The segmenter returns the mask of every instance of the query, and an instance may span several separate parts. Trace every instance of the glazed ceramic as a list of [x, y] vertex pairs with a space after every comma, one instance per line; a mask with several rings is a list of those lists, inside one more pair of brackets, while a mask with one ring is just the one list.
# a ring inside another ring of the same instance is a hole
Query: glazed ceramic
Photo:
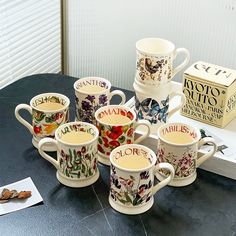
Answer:
[[[118, 90], [110, 91], [111, 87], [111, 83], [107, 80], [103, 78], [97, 77], [86, 77], [78, 80], [74, 83], [76, 106], [76, 120], [96, 124], [96, 121], [94, 115], [96, 110], [100, 109], [99, 108], [110, 104], [110, 101], [112, 97], [116, 95], [120, 97], [121, 99], [120, 105], [124, 104], [126, 99], [125, 95], [122, 91]], [[98, 85], [102, 90], [98, 92], [84, 92], [79, 89], [81, 88], [89, 85]]]
[[[213, 156], [217, 150], [217, 146], [215, 141], [213, 138], [207, 137], [201, 139], [201, 135], [198, 129], [183, 123], [170, 123], [164, 125], [158, 129], [158, 136], [157, 155], [158, 163], [166, 162], [172, 164], [175, 170], [175, 175], [173, 179], [168, 185], [175, 186], [183, 186], [188, 185], [195, 181], [197, 176], [196, 169], [198, 167], [209, 158]], [[181, 141], [180, 135], [183, 133], [190, 137], [193, 141], [186, 143], [178, 144], [167, 139], [166, 136], [170, 133], [175, 133], [175, 136]], [[212, 145], [212, 150], [198, 158], [199, 148], [205, 144]], [[160, 171], [157, 176], [161, 181], [165, 175], [165, 171]]]
[[[184, 48], [175, 48], [175, 45], [171, 42], [167, 40], [159, 38], [145, 38], [137, 41], [136, 46], [137, 55], [136, 62], [136, 74], [135, 79], [139, 82], [148, 85], [157, 85], [164, 84], [168, 82], [179, 72], [188, 64], [190, 57], [189, 51]], [[177, 67], [173, 68], [173, 63], [178, 54], [184, 54], [184, 61], [180, 64]]]
[[[45, 138], [40, 140], [38, 149], [41, 156], [52, 164], [57, 170], [57, 174], [56, 174], [58, 181], [64, 185], [71, 187], [83, 187], [88, 186], [94, 183], [98, 179], [99, 175], [99, 171], [97, 167], [97, 148], [98, 132], [97, 128], [93, 125], [88, 123], [82, 122], [70, 122], [59, 127], [56, 131], [55, 135], [55, 139], [49, 138]], [[72, 144], [62, 141], [62, 136], [73, 131], [88, 133], [92, 135], [92, 139], [88, 142]], [[57, 159], [55, 159], [43, 151], [45, 145], [50, 144], [55, 146], [57, 150]]]
[[[171, 81], [165, 84], [161, 85], [157, 87], [150, 86], [146, 86], [136, 81], [135, 81], [133, 85], [135, 93], [135, 105], [134, 109], [136, 113], [138, 121], [144, 119], [150, 122], [151, 126], [151, 133], [156, 135], [158, 127], [168, 122], [169, 118], [173, 115], [183, 107], [186, 101], [185, 95], [181, 92], [175, 92]], [[171, 100], [177, 96], [180, 96], [181, 99], [175, 103], [176, 105], [170, 108]]]
[[[121, 213], [133, 215], [134, 214], [139, 214], [145, 212], [153, 206], [154, 200], [154, 195], [171, 181], [174, 175], [174, 168], [170, 164], [166, 163], [160, 163], [156, 165], [155, 164], [157, 160], [155, 153], [150, 149], [145, 146], [141, 145], [133, 144], [129, 144], [118, 147], [111, 152], [110, 157], [111, 164], [110, 173], [110, 187], [109, 202], [112, 207], [113, 208]], [[133, 154], [137, 154], [148, 160], [150, 164], [148, 167], [137, 169], [129, 169], [120, 167], [116, 160], [124, 156], [132, 155]], [[162, 181], [157, 184], [154, 184], [154, 178], [156, 174], [160, 169], [164, 169], [165, 171], [169, 173], [168, 176], [164, 177]]]
[[[31, 99], [30, 105], [26, 104], [20, 104], [16, 106], [15, 111], [15, 116], [19, 122], [25, 126], [30, 132], [33, 135], [32, 142], [35, 147], [38, 148], [38, 143], [42, 138], [47, 137], [54, 137], [55, 131], [59, 126], [68, 122], [69, 120], [69, 106], [70, 102], [69, 98], [64, 95], [57, 93], [44, 93], [36, 96]], [[49, 110], [44, 110], [37, 108], [38, 104], [46, 103], [48, 102], [59, 103], [64, 106], [63, 108], [51, 111]], [[32, 116], [32, 125], [27, 121], [19, 114], [20, 110], [27, 110]], [[55, 151], [55, 146], [45, 145], [44, 147], [46, 151]]]
[[[99, 161], [100, 162], [106, 165], [110, 165], [109, 157], [112, 150], [121, 145], [134, 143], [138, 143], [145, 139], [145, 138], [149, 136], [150, 132], [150, 124], [147, 120], [142, 120], [136, 121], [136, 115], [134, 111], [129, 108], [125, 106], [117, 105], [110, 105], [101, 108], [96, 111], [95, 116], [97, 123], [97, 127], [99, 131], [98, 145]], [[114, 125], [107, 123], [105, 123], [101, 120], [104, 116], [108, 116], [113, 114], [117, 114], [128, 117], [130, 121], [126, 123], [122, 123], [120, 124]], [[145, 126], [145, 132], [138, 138], [134, 140], [135, 130], [140, 126]]]

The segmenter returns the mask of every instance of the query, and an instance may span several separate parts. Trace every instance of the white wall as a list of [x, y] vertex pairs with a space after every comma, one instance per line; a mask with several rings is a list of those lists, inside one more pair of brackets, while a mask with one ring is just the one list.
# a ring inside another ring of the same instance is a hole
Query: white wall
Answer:
[[[125, 0], [68, 0], [66, 3], [66, 42], [65, 46], [66, 50], [66, 61], [65, 66], [67, 74], [78, 77], [82, 77], [92, 75], [101, 76], [109, 79], [113, 85], [131, 89], [135, 73], [135, 60], [136, 56], [135, 47], [135, 42], [139, 39], [146, 37], [159, 37], [167, 39], [175, 43], [176, 47], [185, 47], [189, 49], [191, 54], [191, 59], [190, 64], [198, 60], [205, 61], [234, 69], [236, 69], [236, 0]], [[181, 72], [175, 79], [180, 81], [182, 74]]]
[[61, 71], [61, 23], [60, 0], [1, 0], [0, 3], [0, 88], [1, 88], [21, 78], [32, 74], [41, 73], [57, 73]]

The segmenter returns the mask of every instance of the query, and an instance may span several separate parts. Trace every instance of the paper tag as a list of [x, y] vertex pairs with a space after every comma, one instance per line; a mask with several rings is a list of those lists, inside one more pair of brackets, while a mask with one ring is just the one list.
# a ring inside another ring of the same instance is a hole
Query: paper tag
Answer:
[[43, 199], [38, 191], [31, 178], [29, 177], [27, 178], [14, 183], [0, 187], [0, 194], [4, 188], [6, 188], [10, 190], [17, 190], [18, 192], [23, 191], [31, 191], [31, 197], [24, 199], [11, 199], [7, 202], [2, 204], [0, 204], [0, 215], [6, 214], [12, 212], [26, 208], [36, 204], [43, 201]]

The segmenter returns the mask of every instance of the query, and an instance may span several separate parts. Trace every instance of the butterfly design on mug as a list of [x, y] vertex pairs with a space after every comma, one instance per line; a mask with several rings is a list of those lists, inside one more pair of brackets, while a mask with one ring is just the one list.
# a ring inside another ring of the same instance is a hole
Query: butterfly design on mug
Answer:
[[143, 119], [150, 120], [148, 121], [152, 124], [157, 124], [158, 122], [162, 122], [166, 123], [168, 114], [169, 102], [169, 96], [164, 100], [160, 101], [160, 103], [154, 99], [150, 98], [147, 98], [140, 102], [136, 96], [135, 97], [135, 110], [137, 114], [137, 118], [139, 119]]

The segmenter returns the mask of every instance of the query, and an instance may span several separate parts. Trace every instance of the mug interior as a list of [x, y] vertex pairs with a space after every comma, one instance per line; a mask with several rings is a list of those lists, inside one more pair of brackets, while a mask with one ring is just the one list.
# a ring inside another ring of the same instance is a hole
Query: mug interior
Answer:
[[201, 137], [200, 132], [199, 130], [195, 128], [190, 126], [183, 123], [168, 123], [168, 124], [161, 126], [158, 130], [158, 137], [163, 141], [172, 145], [184, 146], [193, 144], [197, 142], [198, 142]]
[[[107, 90], [110, 90], [111, 86], [111, 83], [107, 80], [103, 78], [99, 77], [86, 77], [78, 80], [74, 83], [74, 89], [78, 92], [86, 94], [99, 94]], [[90, 90], [89, 88], [90, 86]]]
[[95, 117], [98, 122], [103, 124], [106, 125], [110, 125], [121, 126], [128, 125], [135, 121], [136, 117], [136, 116], [135, 112], [128, 108], [128, 107], [116, 105], [110, 105], [99, 108], [95, 113]]
[[[73, 146], [76, 145], [76, 146], [80, 145], [89, 144], [95, 141], [98, 137], [99, 133], [98, 134], [98, 130], [94, 125], [84, 122], [69, 122], [57, 128], [55, 135], [56, 140], [64, 144]], [[73, 139], [73, 142], [69, 141]]]
[[171, 42], [163, 39], [157, 38], [146, 38], [139, 40], [136, 44], [136, 46], [137, 50], [138, 50], [145, 53], [154, 54], [167, 54], [173, 52], [175, 48], [174, 44]]
[[150, 149], [142, 145], [136, 144], [127, 144], [118, 147], [113, 150], [110, 155], [110, 160], [112, 165], [121, 170], [136, 172], [143, 171], [149, 169], [154, 166], [157, 160], [155, 153]]
[[[44, 112], [57, 112], [62, 111], [69, 106], [70, 102], [69, 98], [64, 95], [56, 93], [43, 93], [45, 94], [40, 94], [31, 99], [30, 104], [34, 109]], [[49, 105], [51, 106], [46, 106]]]

